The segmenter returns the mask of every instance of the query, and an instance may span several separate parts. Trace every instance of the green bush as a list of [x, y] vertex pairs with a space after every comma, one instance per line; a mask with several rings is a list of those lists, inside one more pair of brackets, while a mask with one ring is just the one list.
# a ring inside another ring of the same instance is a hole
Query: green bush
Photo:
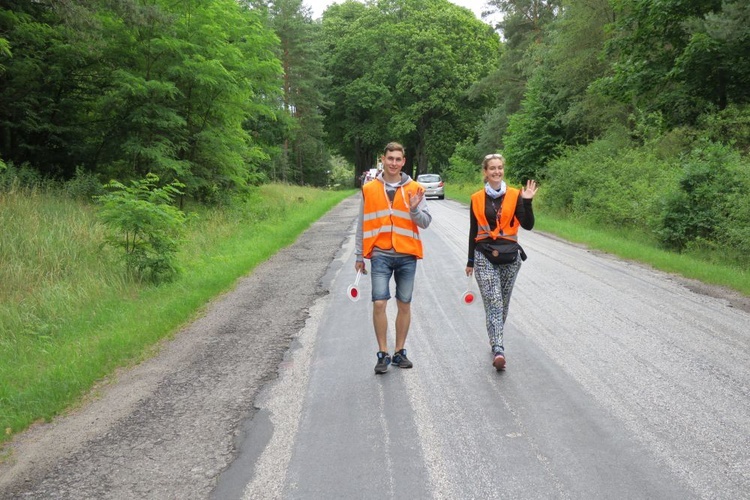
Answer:
[[548, 163], [547, 170], [547, 178], [544, 183], [545, 203], [551, 209], [560, 213], [573, 215], [576, 206], [581, 207], [584, 201], [585, 195], [598, 177], [600, 162], [610, 160], [616, 157], [620, 150], [630, 146], [627, 137], [616, 134], [581, 147], [568, 147], [556, 158]]
[[75, 176], [63, 184], [63, 189], [67, 196], [73, 199], [84, 201], [90, 201], [96, 197], [102, 195], [104, 191], [103, 187], [96, 175], [87, 172], [80, 166], [76, 168]]
[[335, 189], [349, 189], [356, 186], [354, 170], [354, 166], [350, 164], [341, 156], [333, 156], [329, 161], [330, 172], [328, 176], [328, 187]]
[[12, 163], [6, 163], [0, 171], [0, 190], [8, 192], [16, 188], [37, 189], [46, 189], [54, 186], [54, 182], [50, 179], [44, 178], [41, 173], [36, 170], [29, 167], [28, 164], [22, 164], [19, 168]]
[[680, 251], [710, 248], [743, 260], [743, 256], [750, 255], [750, 191], [750, 162], [742, 159], [737, 151], [728, 146], [719, 143], [707, 142], [698, 146], [684, 160], [677, 190], [666, 197], [663, 205], [659, 235], [663, 244], [671, 249]]
[[750, 161], [745, 157], [744, 159], [730, 162], [727, 167], [730, 185], [725, 189], [725, 196], [727, 207], [726, 216], [722, 218], [718, 228], [718, 232], [725, 247], [733, 249], [737, 261], [747, 264], [750, 259]]
[[469, 139], [459, 144], [458, 144], [449, 160], [449, 165], [443, 171], [443, 177], [448, 182], [456, 184], [475, 184], [477, 180], [482, 178], [481, 160], [476, 159], [477, 154], [476, 145], [475, 147]]
[[148, 174], [145, 179], [131, 182], [132, 186], [128, 187], [117, 181], [111, 181], [106, 187], [114, 192], [95, 198], [103, 204], [98, 215], [110, 232], [107, 238], [108, 243], [123, 252], [123, 256], [128, 272], [137, 278], [146, 280], [156, 284], [172, 280], [179, 273], [175, 263], [179, 237], [183, 234], [187, 218], [185, 214], [172, 204], [175, 196], [182, 194], [179, 188], [184, 186], [177, 181], [163, 187], [158, 187], [159, 178], [154, 174]]
[[557, 212], [587, 219], [595, 223], [611, 226], [641, 227], [648, 233], [658, 225], [661, 200], [675, 184], [675, 169], [668, 161], [658, 158], [651, 147], [634, 148], [624, 131], [617, 131], [604, 138], [581, 147], [568, 149], [560, 156], [548, 164], [547, 180], [544, 184], [546, 206]]
[[663, 244], [668, 248], [679, 251], [684, 250], [690, 241], [711, 241], [719, 214], [719, 208], [714, 197], [717, 193], [714, 185], [717, 180], [713, 165], [694, 156], [683, 167], [683, 172], [679, 182], [679, 190], [672, 193], [665, 199], [659, 235]]
[[707, 114], [701, 117], [700, 123], [705, 132], [710, 140], [732, 144], [736, 148], [746, 154], [750, 153], [750, 105], [737, 105], [731, 104], [721, 111]]

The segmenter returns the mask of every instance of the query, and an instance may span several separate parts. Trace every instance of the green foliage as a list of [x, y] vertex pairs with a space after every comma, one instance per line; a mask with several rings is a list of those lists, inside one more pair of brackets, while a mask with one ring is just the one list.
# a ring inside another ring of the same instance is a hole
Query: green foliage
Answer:
[[416, 174], [439, 169], [446, 164], [456, 144], [471, 134], [485, 105], [481, 97], [474, 101], [467, 96], [471, 86], [491, 70], [499, 50], [499, 38], [487, 25], [477, 20], [469, 11], [444, 0], [397, 0], [363, 5], [350, 2], [328, 9], [322, 20], [327, 53], [326, 66], [331, 78], [329, 97], [332, 105], [326, 119], [326, 126], [331, 140], [360, 171], [370, 166], [384, 144], [397, 138], [407, 146], [407, 168], [416, 167]]
[[621, 105], [613, 99], [603, 99], [601, 95], [591, 91], [590, 84], [609, 72], [609, 63], [602, 55], [602, 47], [610, 35], [608, 27], [615, 17], [609, 0], [579, 0], [575, 2], [567, 2], [564, 10], [548, 27], [546, 41], [531, 53], [539, 62], [544, 79], [541, 86], [545, 93], [550, 112], [561, 128], [560, 133], [567, 144], [584, 143], [598, 137], [613, 123], [617, 123], [622, 116]]
[[18, 188], [34, 190], [49, 187], [55, 184], [50, 180], [44, 178], [37, 170], [30, 168], [28, 164], [24, 164], [19, 167], [10, 162], [6, 164], [3, 162], [4, 168], [0, 169], [0, 191], [11, 191]]
[[83, 201], [91, 201], [96, 197], [104, 194], [104, 188], [96, 175], [85, 171], [82, 167], [78, 167], [73, 178], [63, 183], [63, 187], [64, 191], [70, 198]]
[[187, 194], [201, 199], [209, 193], [239, 189], [262, 178], [261, 168], [268, 163], [270, 146], [260, 141], [265, 138], [250, 128], [264, 117], [273, 117], [278, 106], [281, 66], [273, 51], [279, 42], [258, 11], [233, 0], [124, 2], [93, 0], [86, 2], [25, 2], [21, 8], [0, 9], [0, 31], [14, 53], [0, 77], [0, 150], [5, 160], [20, 164], [27, 163], [47, 176], [70, 179], [79, 165], [93, 173], [123, 181], [153, 172], [166, 182], [180, 179]]
[[556, 211], [587, 219], [593, 222], [618, 227], [628, 226], [639, 228], [648, 232], [656, 226], [662, 198], [668, 194], [675, 184], [675, 169], [669, 162], [658, 159], [651, 148], [634, 148], [623, 130], [583, 147], [566, 149], [560, 156], [549, 163], [547, 181], [543, 184], [545, 205]]
[[[542, 62], [540, 48], [552, 23], [560, 16], [562, 4], [559, 0], [523, 1], [491, 0], [486, 4], [504, 15], [498, 26], [502, 32], [505, 40], [497, 66], [485, 79], [474, 86], [474, 91], [490, 92], [493, 97], [494, 107], [484, 115], [482, 123], [478, 130], [477, 146], [480, 151], [492, 151], [503, 150], [508, 158], [508, 141], [511, 141], [510, 154], [515, 157], [510, 163], [517, 167], [535, 172], [542, 165], [538, 163], [541, 144], [533, 145], [522, 144], [526, 139], [526, 135], [538, 122], [540, 108], [535, 105], [549, 106], [549, 97], [531, 88], [528, 83]], [[546, 116], [551, 116], [554, 110], [549, 108], [542, 113]], [[540, 131], [540, 136], [548, 136], [548, 131]], [[513, 130], [510, 129], [510, 121], [514, 121]], [[521, 172], [524, 178], [531, 172]], [[562, 87], [556, 82], [556, 87]]]
[[559, 131], [559, 126], [554, 121], [549, 104], [546, 99], [543, 90], [543, 79], [540, 73], [536, 73], [527, 86], [527, 93], [522, 103], [521, 110], [511, 117], [505, 140], [504, 155], [513, 172], [514, 177], [523, 184], [529, 179], [541, 179], [545, 177], [544, 167], [553, 155], [557, 146], [562, 140]]
[[323, 92], [327, 83], [324, 74], [320, 26], [312, 22], [308, 7], [303, 9], [302, 0], [273, 0], [269, 8], [273, 28], [280, 41], [277, 55], [284, 68], [283, 91], [284, 113], [288, 115], [288, 125], [282, 146], [274, 158], [275, 169], [271, 178], [285, 182], [322, 186], [327, 183], [326, 167], [328, 160], [328, 154], [324, 144], [323, 116], [321, 108], [324, 103]]
[[446, 181], [457, 184], [477, 184], [481, 183], [482, 174], [481, 161], [477, 160], [483, 156], [477, 152], [477, 148], [472, 144], [470, 139], [467, 140], [457, 145], [447, 167], [443, 172]]
[[684, 26], [690, 37], [684, 49], [676, 59], [670, 77], [683, 83], [695, 103], [707, 102], [722, 110], [729, 104], [749, 103], [750, 95], [746, 81], [750, 75], [750, 66], [745, 55], [750, 49], [750, 4], [743, 0], [724, 0], [718, 5], [712, 2], [706, 2], [714, 8], [701, 16], [696, 16], [687, 20]]
[[750, 154], [750, 103], [743, 105], [731, 105], [721, 111], [714, 113], [710, 113], [703, 115], [699, 121], [699, 126], [709, 140], [731, 144], [745, 154]]
[[355, 186], [356, 182], [355, 181], [354, 166], [347, 162], [346, 159], [341, 156], [334, 156], [330, 161], [330, 173], [328, 177], [329, 181], [329, 186], [335, 189], [347, 189]]
[[660, 111], [670, 126], [692, 125], [707, 108], [723, 109], [730, 104], [744, 104], [750, 100], [750, 93], [746, 84], [750, 74], [750, 67], [745, 56], [750, 50], [750, 7], [745, 0], [720, 0], [698, 1], [670, 0], [655, 2], [639, 0], [616, 0], [615, 4], [617, 15], [612, 38], [607, 44], [608, 58], [613, 61], [613, 74], [605, 76], [599, 83], [611, 97], [649, 112]]
[[747, 265], [750, 254], [750, 161], [747, 156], [740, 158], [734, 156], [727, 165], [729, 185], [724, 188], [723, 193], [725, 200], [725, 209], [718, 224], [717, 232], [719, 236], [718, 240], [720, 249], [736, 262]]
[[504, 106], [497, 106], [486, 112], [481, 122], [477, 127], [477, 139], [476, 148], [478, 152], [487, 151], [497, 151], [502, 149], [504, 143], [502, 139], [506, 132], [508, 124], [509, 118]]
[[127, 186], [117, 181], [111, 181], [106, 187], [113, 192], [97, 197], [102, 205], [99, 213], [101, 221], [109, 228], [108, 243], [114, 247], [122, 251], [127, 270], [138, 278], [155, 283], [171, 281], [179, 272], [175, 264], [175, 258], [178, 248], [178, 240], [183, 231], [187, 219], [186, 215], [172, 204], [174, 197], [183, 193], [178, 189], [184, 186], [180, 182], [174, 182], [163, 187], [158, 187], [159, 176], [149, 173], [144, 179], [131, 182], [131, 186]]
[[706, 247], [715, 249], [730, 248], [729, 254], [748, 256], [750, 252], [750, 164], [729, 147], [718, 143], [704, 143], [695, 148], [683, 162], [678, 188], [665, 197], [658, 233], [663, 244], [670, 249], [681, 251]]
[[0, 74], [4, 73], [5, 68], [1, 61], [6, 57], [10, 57], [12, 54], [10, 49], [10, 45], [6, 39], [0, 37]]

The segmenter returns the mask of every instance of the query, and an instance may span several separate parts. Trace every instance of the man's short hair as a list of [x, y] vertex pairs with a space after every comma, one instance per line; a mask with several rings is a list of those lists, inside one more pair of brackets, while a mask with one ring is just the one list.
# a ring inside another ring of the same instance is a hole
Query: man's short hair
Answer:
[[397, 142], [390, 142], [385, 146], [384, 150], [384, 154], [387, 154], [388, 152], [399, 151], [405, 156], [405, 150], [404, 146]]

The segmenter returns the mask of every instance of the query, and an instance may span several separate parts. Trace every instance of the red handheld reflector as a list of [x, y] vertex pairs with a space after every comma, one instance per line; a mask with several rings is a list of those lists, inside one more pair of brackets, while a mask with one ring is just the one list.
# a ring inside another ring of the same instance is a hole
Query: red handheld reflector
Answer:
[[475, 297], [474, 293], [470, 291], [467, 291], [463, 294], [462, 298], [462, 302], [466, 305], [470, 305], [474, 302], [475, 298]]
[[358, 283], [363, 272], [358, 270], [354, 283], [349, 286], [347, 290], [347, 294], [349, 299], [354, 302], [358, 301], [360, 297], [358, 287]]
[[471, 305], [475, 300], [475, 295], [471, 289], [472, 283], [472, 278], [469, 274], [468, 278], [467, 289], [462, 296], [462, 303], [466, 305]]

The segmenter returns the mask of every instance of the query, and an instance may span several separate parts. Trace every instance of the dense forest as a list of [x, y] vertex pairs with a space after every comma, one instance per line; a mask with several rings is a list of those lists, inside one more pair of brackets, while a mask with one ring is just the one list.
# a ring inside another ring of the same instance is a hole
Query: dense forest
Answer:
[[502, 151], [514, 181], [536, 177], [543, 187], [542, 204], [552, 211], [603, 223], [643, 229], [666, 247], [679, 251], [709, 249], [747, 265], [750, 246], [750, 2], [740, 0], [488, 0], [487, 11], [502, 20], [494, 27], [446, 0], [349, 0], [330, 6], [318, 20], [300, 0], [0, 0], [0, 174], [99, 185], [114, 179], [124, 182], [155, 176], [164, 183], [180, 182], [185, 195], [200, 202], [219, 203], [251, 186], [276, 181], [310, 186], [354, 185], [357, 174], [374, 165], [384, 143], [397, 139], [406, 145], [409, 173], [438, 172], [453, 182], [476, 181], [482, 155]]

